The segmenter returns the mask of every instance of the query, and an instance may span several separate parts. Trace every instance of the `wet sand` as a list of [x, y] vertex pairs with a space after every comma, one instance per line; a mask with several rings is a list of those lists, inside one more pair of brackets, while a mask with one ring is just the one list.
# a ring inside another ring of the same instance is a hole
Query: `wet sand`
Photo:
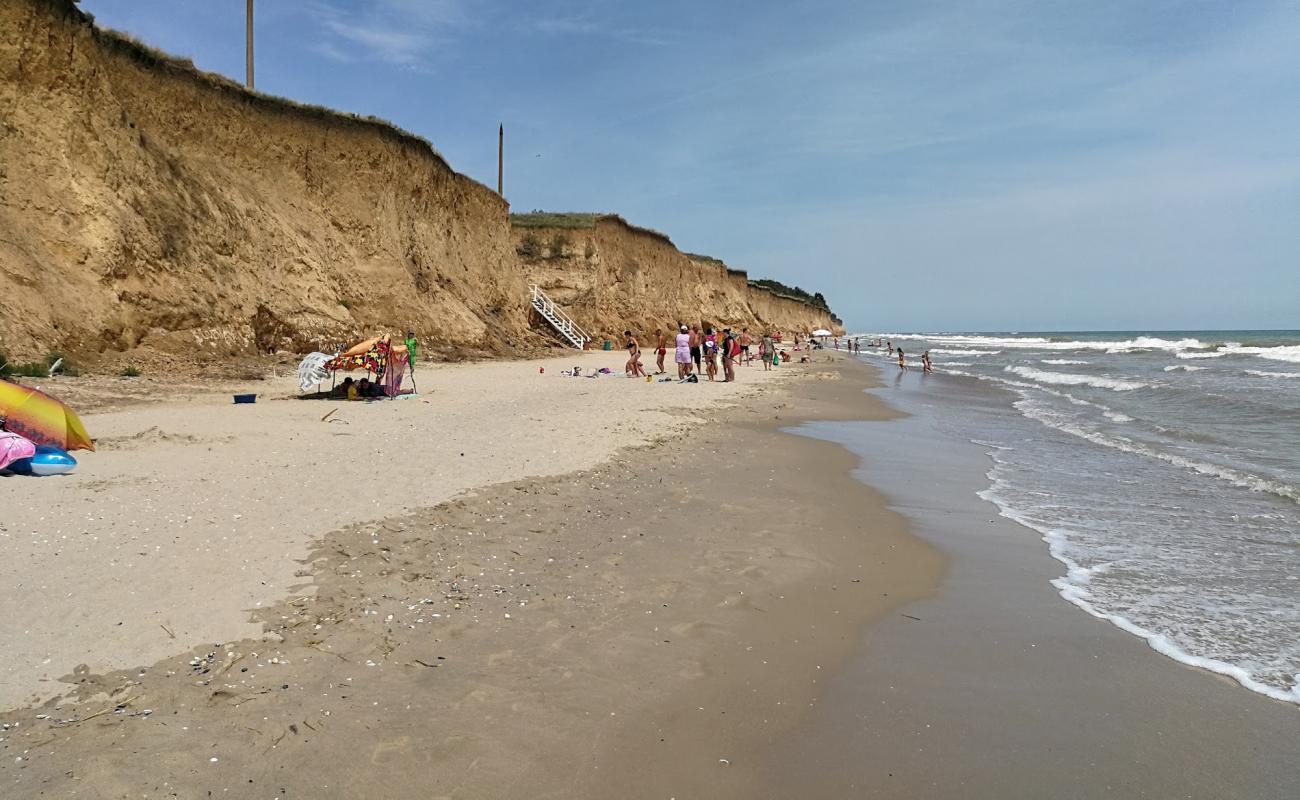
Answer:
[[64, 677], [76, 687], [71, 696], [0, 716], [0, 791], [6, 796], [170, 797], [770, 797], [762, 751], [809, 719], [827, 682], [855, 651], [865, 625], [928, 593], [942, 575], [945, 561], [934, 548], [907, 534], [904, 519], [885, 508], [883, 496], [849, 477], [857, 459], [838, 446], [780, 432], [804, 420], [887, 418], [888, 409], [860, 393], [870, 374], [863, 366], [822, 363], [789, 370], [787, 386], [731, 398], [728, 405], [696, 409], [666, 436], [620, 451], [597, 467], [472, 490], [448, 502], [344, 526], [317, 540], [297, 567], [300, 583], [254, 614], [267, 636], [221, 640], [119, 670], [80, 669]]
[[814, 425], [807, 432], [850, 444], [864, 459], [860, 477], [885, 491], [892, 507], [909, 517], [914, 531], [950, 556], [952, 565], [938, 592], [871, 628], [848, 664], [829, 685], [812, 720], [766, 752], [770, 797], [1152, 798], [1277, 799], [1300, 797], [1300, 707], [1251, 692], [1226, 677], [1181, 664], [1152, 650], [1146, 642], [1065, 602], [1048, 582], [1064, 572], [1035, 532], [1000, 516], [996, 506], [977, 497], [990, 463], [982, 448], [953, 438], [937, 426], [925, 392], [943, 391], [942, 375], [923, 383], [915, 374], [886, 389], [876, 393], [915, 415], [888, 422], [854, 426]]

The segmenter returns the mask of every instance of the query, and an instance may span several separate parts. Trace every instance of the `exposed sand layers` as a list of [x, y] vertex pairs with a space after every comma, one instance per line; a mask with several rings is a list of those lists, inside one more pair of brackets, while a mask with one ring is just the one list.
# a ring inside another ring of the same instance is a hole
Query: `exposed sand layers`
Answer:
[[[373, 334], [376, 329], [414, 326], [429, 346], [492, 355], [527, 352], [554, 341], [530, 323], [526, 276], [511, 241], [507, 204], [488, 188], [452, 170], [427, 142], [383, 123], [251, 93], [230, 81], [95, 28], [68, 0], [13, 0], [0, 5], [0, 350], [24, 358], [59, 349], [84, 357], [135, 348], [219, 357], [273, 347], [301, 351]], [[657, 268], [651, 259], [639, 271], [656, 293], [669, 293], [678, 273]], [[810, 329], [827, 324], [826, 314], [810, 308], [787, 314], [787, 329]], [[693, 278], [711, 291], [727, 292], [720, 277], [704, 271]], [[615, 311], [599, 304], [593, 310], [602, 330]], [[698, 318], [710, 311], [702, 305], [673, 307]]]

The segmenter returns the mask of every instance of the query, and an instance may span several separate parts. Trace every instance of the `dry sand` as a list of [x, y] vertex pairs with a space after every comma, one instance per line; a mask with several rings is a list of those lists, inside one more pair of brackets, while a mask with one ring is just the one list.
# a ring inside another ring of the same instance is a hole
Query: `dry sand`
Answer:
[[[142, 669], [78, 671], [75, 697], [4, 716], [0, 783], [14, 796], [56, 795], [162, 797], [762, 797], [760, 750], [807, 716], [825, 679], [851, 654], [865, 623], [933, 588], [944, 565], [935, 550], [909, 536], [879, 495], [848, 476], [857, 459], [839, 447], [779, 432], [800, 419], [885, 416], [884, 406], [863, 396], [864, 368], [818, 365], [780, 372], [792, 385], [701, 414], [669, 437], [560, 478], [532, 478], [462, 495], [449, 503], [340, 528], [314, 542], [305, 569], [313, 584], [288, 594], [280, 587], [257, 615], [270, 637], [220, 637], [186, 652], [173, 641], [168, 656]], [[591, 381], [610, 403], [639, 391], [696, 389], [707, 402], [725, 387], [605, 385]], [[657, 411], [652, 422], [660, 435], [672, 424]]]
[[691, 413], [739, 400], [793, 375], [796, 370], [743, 369], [737, 384], [651, 384], [620, 378], [569, 379], [558, 373], [573, 364], [621, 369], [623, 356], [618, 352], [580, 354], [547, 360], [425, 367], [416, 375], [423, 395], [381, 404], [268, 400], [297, 394], [296, 381], [250, 382], [247, 390], [263, 392], [258, 404], [233, 406], [229, 395], [205, 396], [87, 415], [84, 421], [100, 445], [97, 453], [79, 453], [80, 467], [70, 478], [0, 480], [0, 643], [0, 708], [42, 701], [65, 690], [59, 679], [84, 662], [96, 671], [152, 662], [194, 642], [230, 641], [259, 634], [248, 613], [282, 598], [310, 575], [301, 568], [312, 538], [329, 529], [435, 505], [471, 488], [533, 476], [563, 474], [602, 462], [623, 447], [664, 438], [691, 424]]

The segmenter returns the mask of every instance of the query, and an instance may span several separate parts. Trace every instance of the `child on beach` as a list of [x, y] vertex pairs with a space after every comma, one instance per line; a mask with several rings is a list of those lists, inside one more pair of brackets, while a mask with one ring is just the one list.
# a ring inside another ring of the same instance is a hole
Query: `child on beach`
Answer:
[[908, 369], [905, 362], [904, 352], [901, 347], [897, 349], [898, 364], [901, 371], [906, 371]]
[[923, 368], [923, 373], [932, 373], [932, 364], [930, 358], [930, 351], [928, 350], [923, 352], [921, 359]]
[[660, 328], [655, 330], [656, 342], [656, 361], [657, 369], [655, 374], [660, 375], [665, 374], [664, 362], [666, 354], [666, 337]]

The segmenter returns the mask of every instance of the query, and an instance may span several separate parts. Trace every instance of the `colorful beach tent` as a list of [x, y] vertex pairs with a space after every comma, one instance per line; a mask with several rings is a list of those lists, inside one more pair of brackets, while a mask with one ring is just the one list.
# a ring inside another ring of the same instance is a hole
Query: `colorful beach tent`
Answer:
[[94, 450], [94, 445], [77, 415], [60, 401], [35, 389], [0, 379], [0, 417], [5, 418], [5, 429], [18, 434], [37, 445], [46, 444], [55, 446], [67, 451], [79, 449]]
[[341, 371], [366, 370], [374, 375], [374, 381], [383, 387], [386, 395], [391, 397], [398, 394], [408, 365], [406, 346], [393, 346], [389, 336], [385, 335], [358, 343], [343, 353], [329, 360], [323, 365], [323, 369], [332, 372]]

